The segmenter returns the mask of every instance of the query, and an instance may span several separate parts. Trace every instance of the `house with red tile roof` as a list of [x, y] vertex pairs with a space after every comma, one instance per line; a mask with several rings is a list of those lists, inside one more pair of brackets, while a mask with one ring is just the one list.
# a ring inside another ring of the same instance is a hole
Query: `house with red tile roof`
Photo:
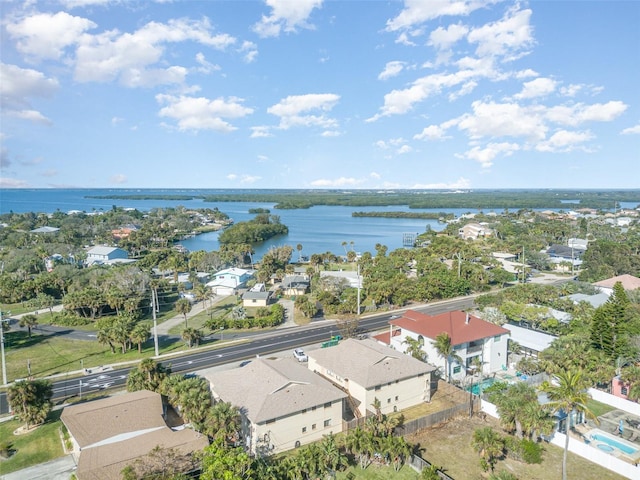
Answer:
[[390, 346], [400, 351], [406, 351], [408, 346], [405, 340], [409, 337], [420, 342], [425, 353], [427, 362], [444, 370], [445, 366], [445, 360], [438, 352], [433, 344], [437, 336], [443, 332], [448, 334], [455, 350], [455, 354], [460, 360], [450, 359], [451, 378], [455, 380], [462, 380], [473, 368], [474, 359], [478, 358], [482, 363], [482, 370], [485, 375], [501, 370], [507, 363], [507, 346], [510, 333], [507, 329], [462, 311], [447, 312], [434, 316], [429, 315], [412, 310], [408, 310], [399, 318], [390, 321]]

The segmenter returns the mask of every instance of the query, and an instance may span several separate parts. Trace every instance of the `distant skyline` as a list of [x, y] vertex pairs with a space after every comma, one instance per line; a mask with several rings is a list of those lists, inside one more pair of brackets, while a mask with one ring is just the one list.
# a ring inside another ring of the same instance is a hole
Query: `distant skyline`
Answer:
[[159, 0], [0, 0], [1, 28], [0, 188], [168, 188], [439, 189], [515, 189], [522, 188], [621, 189], [640, 188], [640, 1], [584, 1], [418, 0], [390, 1], [328, 0], [203, 1]]

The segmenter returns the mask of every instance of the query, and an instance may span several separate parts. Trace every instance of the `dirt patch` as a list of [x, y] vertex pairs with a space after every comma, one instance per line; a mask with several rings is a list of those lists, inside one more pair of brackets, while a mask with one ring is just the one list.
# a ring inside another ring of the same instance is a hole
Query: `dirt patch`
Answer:
[[[420, 445], [423, 458], [435, 465], [443, 467], [445, 472], [457, 480], [476, 480], [489, 477], [480, 467], [480, 458], [471, 445], [473, 433], [477, 428], [489, 426], [501, 434], [505, 435], [501, 428], [498, 420], [488, 416], [484, 419], [477, 416], [470, 418], [466, 415], [461, 415], [450, 420], [407, 436], [409, 442]], [[544, 443], [543, 464], [531, 465], [506, 458], [498, 461], [494, 472], [505, 470], [515, 475], [519, 480], [557, 480], [561, 478], [563, 450], [553, 445]], [[568, 478], [586, 480], [616, 480], [622, 477], [587, 460], [570, 453], [568, 459]]]

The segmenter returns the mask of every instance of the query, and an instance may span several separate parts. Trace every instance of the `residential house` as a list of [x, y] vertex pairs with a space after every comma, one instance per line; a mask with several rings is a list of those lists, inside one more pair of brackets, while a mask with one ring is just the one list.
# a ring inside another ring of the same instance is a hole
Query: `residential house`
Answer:
[[283, 279], [281, 283], [280, 287], [284, 295], [291, 296], [298, 296], [306, 294], [310, 286], [310, 282], [307, 275], [286, 275]]
[[570, 264], [571, 266], [566, 268], [571, 268], [572, 270], [581, 268], [582, 260], [585, 250], [571, 246], [557, 244], [553, 244], [545, 251], [549, 258], [549, 262], [554, 265], [556, 269], [563, 270], [565, 269], [565, 264]]
[[173, 428], [168, 425], [165, 414], [166, 410], [160, 394], [146, 390], [142, 390], [65, 407], [60, 418], [70, 433], [74, 457], [77, 463], [76, 477], [80, 480], [120, 480], [122, 469], [149, 453], [157, 446], [167, 449], [174, 449], [183, 454], [189, 454], [202, 449], [209, 445], [208, 438], [183, 425]]
[[349, 393], [349, 401], [355, 417], [364, 416], [367, 411], [375, 412], [373, 405], [376, 399], [380, 401], [380, 411], [385, 414], [401, 410], [431, 400], [433, 366], [380, 344], [372, 339], [346, 339], [337, 345], [308, 352], [308, 368], [318, 373]]
[[343, 405], [346, 394], [326, 380], [291, 358], [256, 358], [244, 367], [221, 371], [217, 370], [203, 372], [203, 376], [209, 381], [214, 400], [228, 402], [237, 407], [242, 415], [242, 437], [249, 452], [253, 455], [261, 456], [279, 453], [319, 440], [325, 435], [342, 432]]
[[[537, 358], [539, 353], [548, 348], [557, 337], [546, 333], [516, 325], [508, 323], [502, 326], [508, 330], [509, 330], [510, 334], [509, 340], [517, 343], [521, 347], [520, 354]], [[509, 366], [515, 368], [514, 364]]]
[[108, 264], [117, 263], [121, 261], [126, 261], [128, 258], [128, 253], [124, 250], [118, 247], [100, 246], [94, 246], [87, 251], [86, 263], [89, 265], [98, 264]]
[[576, 305], [583, 301], [589, 303], [593, 308], [597, 308], [605, 303], [609, 299], [609, 294], [601, 292], [593, 295], [581, 294], [572, 294], [567, 297]]
[[509, 335], [509, 331], [503, 327], [481, 319], [463, 311], [454, 311], [432, 316], [412, 310], [407, 310], [400, 318], [389, 321], [391, 330], [400, 329], [400, 334], [390, 336], [391, 347], [401, 351], [407, 351], [406, 338], [412, 338], [422, 343], [428, 362], [444, 370], [445, 360], [438, 352], [433, 343], [438, 335], [442, 333], [448, 334], [456, 355], [460, 360], [452, 360], [449, 365], [451, 378], [458, 380], [464, 379], [468, 370], [473, 368], [474, 358], [480, 360], [484, 374], [489, 374], [501, 370], [507, 363], [507, 342]]
[[357, 271], [320, 271], [320, 277], [323, 278], [327, 278], [327, 277], [346, 281], [349, 287], [355, 288], [362, 287], [362, 277], [358, 275]]
[[458, 233], [460, 238], [467, 240], [468, 239], [475, 240], [475, 239], [487, 237], [493, 235], [491, 230], [486, 223], [471, 222], [466, 224], [459, 229]]
[[[522, 272], [523, 266], [522, 262], [517, 262], [517, 255], [505, 252], [494, 252], [490, 255], [499, 261], [503, 269], [509, 272], [514, 274], [514, 280], [518, 274]], [[529, 265], [525, 265], [525, 269], [530, 269]]]
[[592, 284], [596, 287], [602, 292], [608, 295], [612, 295], [614, 285], [619, 282], [621, 283], [625, 291], [631, 291], [636, 290], [640, 288], [640, 278], [630, 275], [624, 274], [597, 282]]
[[249, 290], [242, 294], [242, 298], [244, 307], [266, 307], [269, 303], [271, 296], [271, 292], [266, 290], [264, 283], [258, 283]]
[[37, 228], [30, 231], [30, 233], [45, 233], [45, 234], [58, 232], [60, 229], [56, 227], [47, 226], [44, 226]]
[[253, 277], [253, 271], [234, 267], [228, 269], [222, 270], [214, 274], [213, 279], [206, 284], [207, 286], [211, 288], [216, 295], [232, 295], [236, 294], [238, 288], [245, 286], [246, 282]]

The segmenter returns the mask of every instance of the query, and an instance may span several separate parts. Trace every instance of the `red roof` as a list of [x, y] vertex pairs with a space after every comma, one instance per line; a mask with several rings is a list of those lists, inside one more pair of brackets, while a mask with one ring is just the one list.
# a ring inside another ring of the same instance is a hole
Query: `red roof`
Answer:
[[454, 311], [432, 316], [408, 309], [401, 318], [389, 322], [390, 324], [423, 336], [432, 340], [438, 335], [445, 332], [450, 336], [452, 345], [457, 345], [499, 335], [510, 334], [509, 330], [461, 311]]

